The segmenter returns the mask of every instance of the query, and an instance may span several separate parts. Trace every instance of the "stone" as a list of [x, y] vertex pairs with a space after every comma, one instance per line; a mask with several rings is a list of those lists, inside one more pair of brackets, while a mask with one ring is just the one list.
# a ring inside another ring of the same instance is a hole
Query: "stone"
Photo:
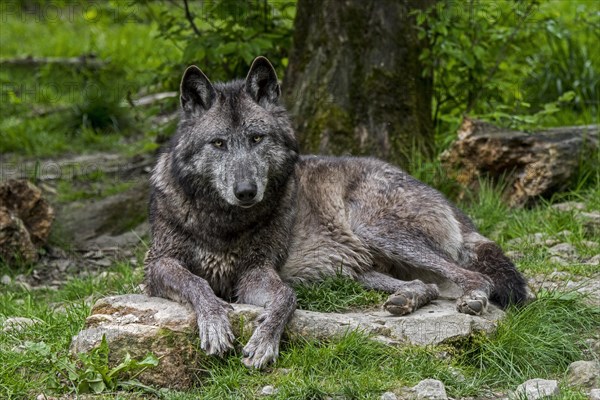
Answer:
[[597, 237], [600, 233], [600, 211], [594, 211], [592, 212], [583, 212], [576, 215], [579, 221], [583, 224], [583, 228], [590, 237]]
[[600, 387], [600, 362], [596, 361], [575, 361], [568, 366], [567, 373], [567, 380], [571, 385], [584, 387], [585, 388], [593, 388]]
[[568, 201], [566, 202], [558, 203], [551, 206], [552, 208], [562, 212], [581, 211], [586, 209], [586, 205], [582, 202]]
[[278, 393], [278, 389], [271, 385], [267, 385], [262, 388], [260, 394], [263, 396], [269, 396], [274, 395]]
[[600, 400], [600, 389], [592, 389], [589, 394], [589, 399], [592, 400]]
[[433, 379], [425, 379], [420, 382], [413, 388], [415, 395], [417, 399], [436, 400], [448, 400], [444, 385], [441, 381]]
[[530, 245], [540, 245], [544, 243], [547, 238], [547, 234], [542, 232], [538, 232], [536, 233], [530, 234], [520, 237], [515, 238], [508, 241], [507, 244], [511, 246]]
[[515, 394], [514, 398], [521, 399], [525, 398], [528, 400], [535, 400], [547, 397], [559, 395], [560, 391], [558, 385], [558, 381], [554, 380], [536, 379], [531, 379], [518, 386], [514, 394]]
[[[191, 386], [192, 377], [205, 356], [199, 349], [197, 341], [197, 324], [195, 315], [189, 307], [164, 299], [137, 294], [104, 297], [95, 303], [82, 331], [72, 339], [71, 354], [86, 352], [99, 345], [102, 335], [106, 335], [111, 352], [111, 362], [116, 364], [128, 351], [133, 358], [142, 357], [151, 352], [161, 359], [159, 366], [144, 372], [139, 378], [144, 383], [180, 389]], [[457, 313], [454, 300], [437, 300], [407, 316], [397, 317], [383, 311], [371, 311], [343, 313], [324, 313], [301, 310], [296, 310], [285, 331], [288, 338], [304, 338], [322, 340], [345, 334], [349, 331], [358, 330], [378, 341], [396, 345], [408, 344], [419, 345], [429, 345], [466, 337], [475, 332], [491, 333], [495, 330], [498, 321], [505, 313], [492, 305], [484, 316], [473, 316]], [[233, 309], [229, 314], [235, 336], [253, 329], [253, 324], [263, 309], [255, 306], [232, 303]]]
[[0, 283], [4, 285], [9, 285], [13, 282], [12, 281], [11, 277], [7, 275], [3, 275], [0, 279]]
[[23, 317], [10, 317], [4, 321], [2, 327], [2, 331], [6, 333], [13, 332], [18, 332], [31, 326], [41, 323], [41, 321], [36, 319], [29, 318]]
[[380, 400], [396, 400], [398, 399], [396, 395], [392, 392], [385, 392], [380, 396]]
[[565, 266], [569, 265], [569, 262], [566, 260], [558, 256], [553, 256], [549, 258], [548, 261], [551, 264], [555, 264], [561, 266]]
[[577, 252], [576, 248], [572, 245], [568, 243], [560, 243], [548, 249], [548, 252], [553, 255], [561, 257], [561, 258], [570, 259], [577, 257]]
[[32, 262], [38, 260], [38, 253], [37, 249], [45, 244], [49, 235], [54, 216], [54, 211], [47, 201], [42, 197], [42, 191], [29, 181], [22, 179], [11, 179], [0, 183], [0, 258], [11, 261], [20, 260], [27, 262]]

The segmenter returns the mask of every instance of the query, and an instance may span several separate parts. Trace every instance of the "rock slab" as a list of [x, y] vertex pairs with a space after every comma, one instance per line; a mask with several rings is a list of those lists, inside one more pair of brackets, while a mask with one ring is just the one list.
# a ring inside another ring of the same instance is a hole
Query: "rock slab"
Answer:
[[[111, 362], [117, 363], [128, 352], [133, 357], [143, 357], [150, 351], [160, 358], [160, 366], [145, 372], [139, 377], [142, 382], [159, 386], [183, 389], [190, 386], [205, 356], [199, 349], [197, 335], [196, 317], [192, 310], [186, 306], [165, 299], [136, 294], [106, 297], [97, 301], [86, 321], [85, 328], [73, 338], [70, 351], [74, 354], [88, 351], [99, 345], [104, 334], [111, 350]], [[359, 330], [379, 341], [394, 345], [411, 344], [421, 345], [434, 344], [466, 337], [475, 332], [491, 332], [495, 330], [498, 321], [505, 313], [494, 307], [490, 307], [489, 313], [482, 317], [471, 316], [458, 313], [453, 300], [438, 300], [410, 315], [401, 317], [393, 316], [383, 311], [370, 311], [346, 313], [325, 313], [297, 310], [287, 327], [286, 334], [291, 339], [298, 337], [321, 340], [345, 334], [349, 331]], [[262, 311], [260, 307], [234, 303], [229, 316], [236, 337], [253, 329], [253, 324]]]

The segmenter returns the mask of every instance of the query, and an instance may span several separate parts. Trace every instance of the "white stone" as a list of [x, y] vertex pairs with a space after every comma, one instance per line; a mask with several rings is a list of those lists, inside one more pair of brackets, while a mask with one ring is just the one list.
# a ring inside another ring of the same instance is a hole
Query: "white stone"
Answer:
[[264, 396], [270, 396], [278, 393], [278, 389], [271, 385], [266, 385], [268, 386], [264, 386], [261, 390], [261, 395]]
[[572, 385], [590, 388], [600, 387], [600, 362], [596, 361], [575, 361], [569, 365], [567, 372], [567, 381]]
[[392, 392], [386, 392], [381, 395], [380, 400], [396, 400], [398, 399], [396, 395]]
[[518, 386], [515, 392], [514, 398], [520, 399], [524, 397], [528, 400], [535, 400], [540, 399], [546, 397], [555, 396], [560, 393], [557, 380], [531, 379]]
[[3, 324], [3, 331], [8, 333], [9, 332], [17, 332], [22, 330], [26, 328], [40, 323], [42, 321], [36, 319], [21, 317], [12, 317], [5, 320]]
[[433, 379], [425, 379], [417, 384], [414, 388], [416, 399], [431, 400], [448, 400], [444, 385], [441, 381]]

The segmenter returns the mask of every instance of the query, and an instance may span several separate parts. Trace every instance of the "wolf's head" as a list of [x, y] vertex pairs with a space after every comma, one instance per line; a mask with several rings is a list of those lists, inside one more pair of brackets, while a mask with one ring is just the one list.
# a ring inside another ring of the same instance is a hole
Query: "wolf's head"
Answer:
[[276, 74], [270, 62], [265, 57], [258, 57], [254, 61], [245, 80], [212, 84], [203, 72], [195, 66], [190, 66], [183, 75], [180, 94], [182, 117], [172, 145], [173, 163], [175, 172], [187, 191], [193, 193], [215, 194], [231, 206], [250, 207], [262, 201], [264, 197], [276, 191], [287, 182], [298, 156], [298, 146], [285, 110], [279, 103], [281, 93]]

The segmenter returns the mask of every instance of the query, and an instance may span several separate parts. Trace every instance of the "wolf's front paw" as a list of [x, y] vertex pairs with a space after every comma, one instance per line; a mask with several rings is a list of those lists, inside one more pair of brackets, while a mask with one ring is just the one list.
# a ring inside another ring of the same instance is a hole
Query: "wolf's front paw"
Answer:
[[279, 341], [271, 335], [266, 334], [258, 328], [257, 328], [247, 344], [243, 350], [244, 357], [242, 361], [246, 367], [253, 367], [258, 369], [262, 369], [277, 359], [279, 350]]
[[222, 312], [215, 315], [198, 316], [198, 321], [199, 333], [201, 344], [201, 348], [207, 355], [222, 355], [233, 347], [233, 342], [235, 338], [233, 334], [229, 320], [226, 313]]
[[488, 297], [483, 291], [477, 290], [466, 294], [460, 297], [457, 301], [457, 309], [459, 312], [471, 315], [480, 315], [487, 311], [488, 301]]

